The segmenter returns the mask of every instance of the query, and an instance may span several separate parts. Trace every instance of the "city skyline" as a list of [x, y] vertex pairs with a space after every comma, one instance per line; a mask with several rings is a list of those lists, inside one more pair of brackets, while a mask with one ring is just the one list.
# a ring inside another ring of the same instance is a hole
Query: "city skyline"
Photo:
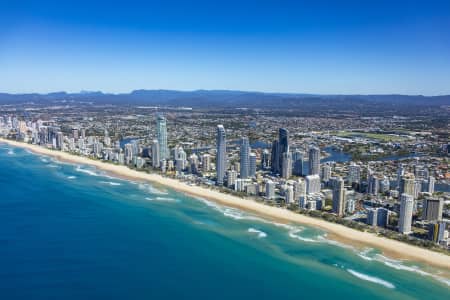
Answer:
[[93, 90], [120, 93], [142, 88], [186, 90], [209, 89], [322, 94], [410, 94], [437, 95], [450, 94], [448, 83], [450, 79], [449, 2], [435, 0], [431, 5], [418, 1], [378, 1], [372, 4], [362, 4], [357, 1], [309, 3], [305, 1], [288, 2], [281, 5], [273, 1], [218, 4], [200, 1], [193, 3], [176, 2], [169, 5], [165, 3], [133, 1], [124, 6], [113, 3], [89, 3], [81, 1], [74, 5], [45, 1], [22, 3], [8, 3], [0, 6], [0, 66], [0, 91], [13, 93]]

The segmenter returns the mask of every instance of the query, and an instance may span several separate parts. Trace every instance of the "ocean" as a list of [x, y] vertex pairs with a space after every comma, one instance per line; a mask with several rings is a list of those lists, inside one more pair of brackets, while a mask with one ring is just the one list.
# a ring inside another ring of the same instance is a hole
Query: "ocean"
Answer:
[[368, 248], [360, 250], [330, 240], [325, 232], [311, 227], [273, 222], [258, 216], [151, 184], [117, 179], [89, 166], [61, 163], [49, 157], [32, 154], [22, 149], [0, 144], [0, 299], [262, 299], [448, 299], [450, 295], [450, 282], [436, 270], [420, 263], [399, 261], [385, 257], [375, 249]]

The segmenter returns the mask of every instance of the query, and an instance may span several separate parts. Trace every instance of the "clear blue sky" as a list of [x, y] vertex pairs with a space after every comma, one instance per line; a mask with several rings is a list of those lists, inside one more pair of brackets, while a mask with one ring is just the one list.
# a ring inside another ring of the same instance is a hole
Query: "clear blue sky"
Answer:
[[0, 92], [33, 92], [99, 90], [107, 92], [127, 92], [134, 89], [231, 89], [281, 92], [332, 93], [393, 93], [433, 95], [450, 94], [450, 1], [358, 0], [260, 1], [137, 1], [133, 0], [123, 1], [10, 1], [0, 0]]

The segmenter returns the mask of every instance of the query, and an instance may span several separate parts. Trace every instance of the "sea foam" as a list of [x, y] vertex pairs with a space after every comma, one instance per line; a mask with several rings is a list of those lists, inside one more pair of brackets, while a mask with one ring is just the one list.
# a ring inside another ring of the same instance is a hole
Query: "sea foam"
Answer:
[[267, 237], [267, 234], [264, 232], [260, 230], [253, 228], [249, 228], [248, 231], [250, 233], [256, 233], [258, 237], [259, 238], [263, 238]]
[[361, 279], [367, 281], [378, 284], [382, 285], [388, 288], [392, 289], [396, 288], [394, 287], [396, 286], [389, 282], [379, 278], [355, 271], [351, 269], [347, 269], [347, 271], [356, 277]]

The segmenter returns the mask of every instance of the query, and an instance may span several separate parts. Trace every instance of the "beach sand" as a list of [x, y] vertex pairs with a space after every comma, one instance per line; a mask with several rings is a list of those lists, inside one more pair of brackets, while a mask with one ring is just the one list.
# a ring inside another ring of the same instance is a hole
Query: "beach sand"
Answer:
[[422, 248], [407, 244], [402, 242], [381, 237], [371, 233], [358, 231], [344, 226], [293, 212], [283, 208], [273, 207], [251, 200], [243, 199], [235, 196], [222, 193], [202, 187], [189, 185], [175, 179], [167, 178], [157, 174], [152, 174], [136, 171], [124, 166], [112, 164], [94, 160], [84, 157], [74, 155], [64, 152], [47, 149], [39, 146], [13, 141], [7, 140], [0, 138], [0, 142], [27, 149], [35, 153], [51, 156], [63, 161], [94, 166], [99, 169], [118, 176], [136, 180], [146, 181], [162, 185], [195, 197], [199, 197], [217, 202], [224, 205], [237, 208], [279, 221], [297, 223], [320, 228], [329, 233], [329, 237], [342, 242], [358, 247], [370, 246], [378, 249], [388, 256], [396, 258], [421, 262], [439, 268], [450, 270], [450, 256]]

